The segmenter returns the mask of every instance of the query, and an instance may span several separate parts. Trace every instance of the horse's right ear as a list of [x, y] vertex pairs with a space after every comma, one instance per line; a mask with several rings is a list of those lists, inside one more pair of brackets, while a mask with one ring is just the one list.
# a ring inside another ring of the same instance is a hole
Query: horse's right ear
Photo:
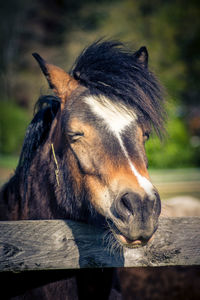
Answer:
[[54, 91], [61, 100], [61, 110], [64, 106], [64, 104], [66, 100], [74, 89], [78, 86], [78, 82], [72, 77], [68, 74], [62, 69], [58, 67], [51, 64], [49, 64], [38, 54], [36, 53], [32, 53], [33, 57], [35, 58], [39, 65], [49, 84], [49, 87], [54, 90]]
[[146, 47], [144, 46], [142, 47], [137, 51], [134, 53], [134, 55], [138, 63], [142, 65], [144, 68], [148, 68], [148, 52]]

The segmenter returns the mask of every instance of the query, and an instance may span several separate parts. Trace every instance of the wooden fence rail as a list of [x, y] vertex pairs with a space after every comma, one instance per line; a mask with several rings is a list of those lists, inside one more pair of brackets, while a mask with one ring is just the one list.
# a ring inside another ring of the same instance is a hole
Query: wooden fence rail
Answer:
[[135, 249], [116, 249], [109, 244], [105, 231], [101, 229], [75, 222], [67, 220], [17, 221], [6, 221], [0, 222], [0, 271], [11, 271], [16, 272], [28, 270], [47, 270], [70, 269], [98, 267], [134, 267], [145, 266], [200, 265], [200, 217], [186, 217], [182, 218], [161, 218], [159, 226], [154, 238], [147, 246]]

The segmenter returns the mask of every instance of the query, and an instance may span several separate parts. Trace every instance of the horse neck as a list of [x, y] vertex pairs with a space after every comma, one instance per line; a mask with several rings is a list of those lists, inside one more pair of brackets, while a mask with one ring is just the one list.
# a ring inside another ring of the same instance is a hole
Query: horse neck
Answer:
[[52, 159], [51, 147], [48, 142], [38, 150], [27, 173], [25, 171], [22, 167], [18, 167], [15, 174], [4, 186], [1, 191], [0, 198], [0, 219], [3, 220], [35, 219], [49, 219], [66, 217], [59, 209], [59, 200], [64, 197], [60, 193], [65, 194], [63, 190], [64, 184], [60, 190], [56, 181], [54, 161]]
[[19, 177], [16, 173], [2, 188], [0, 192], [0, 220], [17, 220], [19, 219], [19, 215], [21, 199], [21, 190], [20, 179]]

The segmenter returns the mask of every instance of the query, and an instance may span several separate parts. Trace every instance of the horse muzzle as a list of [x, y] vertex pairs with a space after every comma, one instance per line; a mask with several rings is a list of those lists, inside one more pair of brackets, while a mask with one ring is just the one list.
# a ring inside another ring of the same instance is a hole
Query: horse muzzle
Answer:
[[152, 239], [153, 235], [157, 229], [158, 225], [158, 218], [160, 214], [161, 208], [161, 204], [159, 195], [155, 190], [154, 197], [149, 198], [148, 195], [142, 196], [137, 193], [131, 192], [126, 192], [121, 194], [113, 203], [111, 208], [112, 212], [112, 216], [109, 220], [109, 225], [114, 236], [118, 240], [121, 245], [126, 247], [133, 248], [145, 245]]

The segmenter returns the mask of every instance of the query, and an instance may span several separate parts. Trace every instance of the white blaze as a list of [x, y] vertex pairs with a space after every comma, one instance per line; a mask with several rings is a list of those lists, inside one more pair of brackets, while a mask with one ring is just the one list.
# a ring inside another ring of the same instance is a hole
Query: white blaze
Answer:
[[123, 131], [125, 127], [126, 127], [132, 122], [137, 119], [137, 115], [132, 111], [128, 111], [122, 104], [116, 104], [112, 103], [109, 99], [104, 96], [97, 97], [91, 96], [88, 97], [83, 100], [90, 106], [90, 108], [93, 113], [102, 119], [103, 119], [108, 129], [112, 131], [114, 134], [118, 134]]
[[140, 174], [135, 167], [132, 162], [124, 145], [120, 135], [126, 127], [137, 120], [137, 115], [131, 110], [129, 111], [124, 105], [117, 103], [116, 105], [104, 96], [97, 97], [93, 96], [89, 96], [84, 99], [85, 103], [87, 103], [94, 114], [103, 120], [109, 130], [114, 133], [117, 138], [122, 149], [129, 163], [131, 169], [137, 179], [139, 184], [145, 191], [150, 197], [154, 197], [153, 186], [151, 182], [145, 177]]

